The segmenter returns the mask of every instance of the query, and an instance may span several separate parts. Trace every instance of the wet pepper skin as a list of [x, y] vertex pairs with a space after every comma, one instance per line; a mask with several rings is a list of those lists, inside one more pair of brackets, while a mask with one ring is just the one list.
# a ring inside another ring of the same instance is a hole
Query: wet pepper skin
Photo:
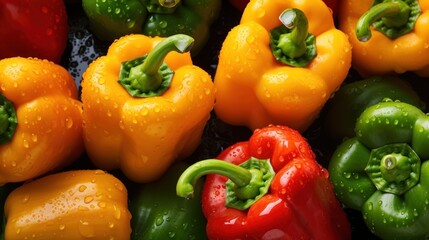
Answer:
[[[311, 148], [303, 137], [296, 130], [283, 126], [272, 125], [255, 131], [248, 141], [236, 143], [223, 151], [215, 160], [204, 160], [196, 163], [186, 170], [178, 180], [177, 193], [181, 196], [187, 196], [189, 192], [187, 183], [196, 181], [191, 175], [198, 176], [202, 173], [208, 173], [203, 189], [202, 198], [203, 211], [207, 219], [207, 235], [209, 239], [318, 239], [322, 240], [351, 239], [351, 234], [349, 222], [339, 202], [335, 196], [333, 187], [328, 179], [328, 172], [318, 164]], [[245, 169], [242, 164], [250, 161], [260, 162], [268, 159], [273, 171], [271, 182], [263, 181], [262, 185], [258, 184], [259, 172], [267, 177], [265, 168], [255, 168]], [[230, 180], [238, 184], [242, 171], [253, 171], [249, 184], [237, 185], [229, 189]], [[254, 182], [259, 190], [268, 186], [268, 191], [259, 197], [249, 196]], [[234, 198], [246, 204], [250, 201], [251, 205], [246, 209], [230, 206], [230, 198], [235, 202]], [[222, 169], [221, 165], [233, 165]], [[212, 163], [213, 168], [204, 164]], [[216, 173], [209, 170], [216, 169]], [[231, 173], [228, 177], [224, 173]]]
[[65, 5], [63, 0], [0, 0], [0, 33], [0, 59], [17, 56], [26, 57], [35, 57], [52, 61], [59, 63], [67, 44], [68, 34], [68, 19]]
[[0, 60], [0, 91], [2, 95], [12, 102], [15, 108], [18, 122], [11, 140], [0, 145], [0, 183], [24, 181], [63, 167], [80, 157], [83, 152], [82, 119], [82, 105], [78, 98], [78, 92], [73, 77], [62, 67], [46, 60], [30, 59], [17, 57]]
[[75, 170], [49, 175], [18, 187], [10, 193], [6, 200], [5, 207], [6, 222], [5, 239], [89, 239], [100, 240], [111, 239], [124, 240], [130, 238], [131, 231], [130, 222], [131, 216], [127, 206], [127, 190], [121, 181], [106, 172], [99, 170]]
[[[286, 125], [303, 132], [312, 123], [330, 96], [340, 85], [344, 80], [351, 65], [351, 47], [346, 35], [335, 28], [331, 12], [327, 6], [321, 0], [311, 1], [268, 1], [256, 0], [249, 3], [244, 11], [240, 24], [231, 30], [224, 41], [220, 52], [218, 65], [214, 81], [217, 90], [215, 112], [220, 119], [230, 124], [246, 126], [252, 129], [263, 127], [269, 124], [279, 124]], [[308, 19], [308, 32], [315, 36], [317, 55], [306, 67], [293, 67], [276, 61], [270, 48], [270, 30], [282, 24], [278, 19], [281, 12], [289, 8], [296, 8], [302, 10]]]
[[163, 38], [140, 35], [129, 35], [120, 39], [111, 45], [106, 56], [101, 57], [91, 64], [84, 74], [82, 85], [82, 99], [84, 111], [84, 129], [86, 150], [93, 163], [104, 170], [121, 169], [128, 178], [137, 182], [147, 182], [159, 178], [175, 160], [188, 156], [195, 150], [201, 139], [202, 132], [209, 117], [214, 104], [214, 85], [209, 74], [200, 68], [193, 65], [189, 52], [181, 54], [170, 51], [163, 61], [175, 72], [169, 89], [160, 96], [141, 98], [132, 96], [117, 82], [122, 62], [140, 57], [151, 51]]
[[[416, 0], [420, 6], [422, 12], [417, 19], [412, 31], [398, 38], [392, 39], [380, 32], [370, 28], [372, 35], [368, 41], [360, 41], [356, 35], [356, 28], [359, 18], [370, 9], [374, 1], [370, 0], [357, 1], [351, 0], [343, 0], [340, 6], [339, 17], [339, 28], [349, 36], [350, 41], [353, 46], [353, 67], [364, 76], [380, 75], [394, 73], [403, 73], [407, 71], [412, 71], [423, 77], [429, 77], [429, 1], [425, 0]], [[388, 1], [379, 1], [382, 2], [390, 2]]]
[[356, 121], [355, 130], [355, 136], [346, 140], [337, 147], [331, 158], [328, 169], [338, 199], [347, 207], [361, 211], [363, 219], [370, 231], [382, 239], [408, 240], [413, 239], [427, 239], [429, 235], [429, 150], [428, 142], [429, 130], [429, 116], [417, 107], [407, 103], [397, 101], [387, 100], [371, 106], [365, 109]]

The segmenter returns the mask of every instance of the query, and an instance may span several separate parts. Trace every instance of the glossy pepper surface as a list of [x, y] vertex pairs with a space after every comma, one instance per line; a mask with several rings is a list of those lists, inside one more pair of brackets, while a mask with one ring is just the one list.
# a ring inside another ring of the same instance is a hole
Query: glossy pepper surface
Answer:
[[177, 185], [178, 196], [189, 197], [193, 194], [192, 184], [201, 176], [207, 174], [203, 190], [202, 201], [203, 211], [208, 221], [206, 230], [209, 239], [350, 239], [350, 228], [348, 220], [344, 212], [336, 198], [331, 184], [328, 179], [328, 172], [318, 164], [311, 148], [299, 132], [288, 127], [271, 125], [255, 131], [248, 141], [239, 142], [226, 149], [215, 159], [203, 160], [195, 163], [182, 174]]
[[207, 238], [205, 231], [206, 220], [202, 212], [201, 201], [201, 195], [203, 184], [202, 178], [196, 185], [195, 189], [196, 193], [196, 197], [192, 199], [185, 199], [177, 196], [175, 190], [177, 181], [180, 175], [189, 165], [180, 161], [171, 166], [165, 174], [159, 179], [153, 182], [142, 184], [128, 185], [130, 193], [129, 200], [130, 204], [129, 208], [132, 214], [131, 225], [132, 229], [131, 240], [158, 239], [190, 239], [201, 240]]
[[63, 167], [80, 157], [83, 152], [82, 121], [82, 105], [78, 98], [78, 91], [73, 78], [64, 68], [52, 62], [45, 60], [16, 57], [0, 60], [0, 106], [0, 162], [0, 183], [24, 181]]
[[340, 145], [333, 154], [329, 166], [330, 177], [339, 200], [347, 207], [361, 211], [364, 220], [369, 229], [376, 235], [383, 239], [426, 239], [429, 235], [429, 161], [429, 148], [427, 139], [429, 134], [429, 117], [417, 107], [407, 103], [391, 101], [384, 101], [366, 109], [358, 118], [355, 129], [356, 135]]
[[335, 28], [333, 19], [330, 10], [321, 0], [311, 1], [257, 1], [249, 2], [244, 12], [239, 25], [235, 27], [229, 32], [224, 41], [219, 56], [219, 62], [216, 72], [214, 82], [217, 90], [215, 110], [216, 114], [222, 121], [234, 125], [242, 125], [254, 129], [266, 126], [270, 124], [281, 124], [303, 131], [312, 123], [330, 96], [340, 85], [346, 77], [351, 64], [351, 47], [346, 35]]
[[339, 12], [339, 28], [347, 34], [353, 47], [353, 67], [365, 76], [376, 75], [382, 75], [390, 73], [403, 73], [407, 71], [412, 71], [424, 77], [429, 76], [429, 30], [429, 2], [424, 0], [403, 0], [399, 1], [381, 0], [368, 0], [360, 1], [346, 0], [341, 3], [341, 8]]
[[356, 120], [365, 109], [382, 101], [387, 98], [396, 101], [406, 102], [423, 110], [426, 106], [409, 82], [398, 77], [392, 76], [375, 76], [341, 85], [341, 87], [328, 102], [323, 111], [322, 117], [324, 134], [335, 146], [340, 143], [346, 138], [352, 138], [355, 134], [354, 130], [355, 128]]
[[103, 169], [108, 170], [120, 168], [131, 181], [145, 182], [154, 180], [161, 176], [174, 161], [186, 157], [192, 153], [200, 142], [203, 129], [209, 117], [214, 104], [215, 92], [213, 83], [209, 74], [200, 68], [192, 64], [192, 60], [188, 51], [193, 39], [185, 35], [175, 35], [168, 38], [152, 37], [141, 35], [130, 35], [120, 39], [111, 45], [106, 56], [102, 56], [92, 63], [83, 75], [82, 90], [82, 99], [84, 111], [84, 123], [85, 144], [88, 155], [94, 164]]
[[5, 239], [114, 239], [129, 239], [131, 231], [130, 224], [131, 215], [128, 209], [127, 196], [127, 190], [121, 181], [112, 175], [100, 170], [73, 170], [49, 175], [25, 184], [12, 191], [7, 198], [5, 204], [6, 224]]
[[177, 34], [185, 34], [195, 38], [195, 45], [190, 52], [197, 54], [207, 41], [210, 33], [210, 26], [218, 17], [221, 7], [221, 0], [176, 0], [172, 1], [162, 0], [129, 0], [125, 2], [116, 0], [97, 1], [91, 0], [82, 0], [83, 8], [90, 21], [90, 26], [98, 38], [103, 40], [112, 41], [122, 36], [130, 34], [143, 34], [147, 36], [155, 36], [166, 37]]
[[[249, 0], [229, 0], [230, 4], [240, 11], [243, 12], [245, 8], [249, 2]], [[335, 20], [335, 18], [336, 18], [338, 6], [338, 0], [323, 0], [326, 4], [331, 10]]]
[[12, 57], [32, 57], [50, 60], [59, 63], [67, 44], [68, 34], [68, 19], [65, 5], [63, 0], [0, 0], [0, 23], [2, 27], [0, 29], [0, 59]]

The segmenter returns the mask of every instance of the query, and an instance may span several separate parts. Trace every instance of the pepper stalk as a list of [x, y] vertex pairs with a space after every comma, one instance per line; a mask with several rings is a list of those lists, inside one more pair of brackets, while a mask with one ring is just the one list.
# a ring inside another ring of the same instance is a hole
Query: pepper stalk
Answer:
[[374, 2], [373, 6], [365, 13], [359, 19], [356, 26], [356, 36], [360, 41], [365, 42], [371, 38], [371, 31], [370, 27], [373, 26], [378, 31], [390, 38], [394, 39], [404, 35], [412, 31], [414, 27], [415, 23], [421, 12], [421, 9], [417, 0], [402, 0], [391, 1], [385, 0], [381, 2], [379, 0]]
[[200, 177], [209, 174], [219, 174], [227, 177], [230, 179], [225, 183], [227, 196], [225, 205], [229, 207], [235, 208], [240, 210], [244, 210], [250, 207], [254, 203], [268, 192], [271, 182], [274, 177], [275, 173], [271, 165], [268, 160], [260, 160], [253, 157], [239, 165], [216, 159], [211, 159], [203, 160], [193, 164], [184, 171], [177, 182], [176, 191], [178, 196], [186, 198], [193, 198], [194, 186]]
[[270, 45], [274, 56], [276, 60], [288, 65], [298, 67], [306, 67], [314, 58], [317, 55], [314, 35], [308, 32], [308, 21], [304, 13], [300, 10], [296, 8], [290, 8], [285, 10], [280, 14], [279, 19], [282, 25], [271, 30], [270, 35]]
[[123, 62], [120, 70], [118, 82], [126, 89], [131, 96], [138, 97], [148, 97], [159, 96], [169, 88], [174, 73], [167, 65], [164, 60], [168, 53], [175, 51], [181, 53], [189, 52], [192, 47], [195, 40], [191, 37], [183, 34], [177, 34], [166, 38], [153, 48], [147, 55]]

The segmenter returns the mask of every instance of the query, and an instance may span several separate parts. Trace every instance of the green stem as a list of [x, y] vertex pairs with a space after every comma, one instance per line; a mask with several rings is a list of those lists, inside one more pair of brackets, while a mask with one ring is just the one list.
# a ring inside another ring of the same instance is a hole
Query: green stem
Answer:
[[289, 33], [282, 34], [279, 39], [278, 46], [286, 56], [293, 58], [297, 58], [304, 55], [307, 50], [306, 44], [306, 40], [308, 33], [308, 22], [306, 17], [304, 13], [300, 10], [293, 8], [284, 10], [279, 17], [279, 19], [283, 24], [287, 28], [291, 30]]
[[194, 186], [198, 179], [205, 175], [210, 174], [218, 174], [227, 177], [239, 187], [245, 186], [249, 184], [252, 178], [252, 175], [250, 171], [237, 165], [227, 162], [221, 160], [213, 159], [209, 159], [200, 161], [192, 165], [183, 172], [178, 181], [176, 190], [178, 196], [188, 198], [192, 198], [194, 191]]
[[406, 2], [400, 1], [384, 2], [375, 5], [368, 10], [358, 21], [356, 28], [356, 35], [359, 40], [364, 42], [368, 41], [371, 37], [371, 31], [370, 26], [375, 22], [381, 18], [383, 22], [387, 27], [395, 28], [396, 27], [402, 27], [408, 23], [411, 10], [410, 6]]
[[175, 7], [177, 5], [182, 1], [180, 0], [159, 0], [159, 4], [164, 7], [171, 8]]
[[411, 167], [411, 163], [410, 159], [406, 156], [399, 154], [391, 153], [393, 154], [388, 154], [383, 157], [380, 163], [380, 170], [383, 177], [386, 181], [391, 182], [400, 182], [406, 180], [409, 176], [412, 171]]
[[169, 52], [174, 51], [182, 53], [189, 51], [192, 46], [194, 41], [192, 37], [185, 35], [181, 34], [177, 34], [167, 38], [154, 47], [147, 56], [145, 60], [142, 64], [135, 66], [130, 69], [130, 73], [129, 78], [136, 80], [134, 87], [139, 89], [142, 92], [146, 92], [153, 91], [159, 88], [162, 82], [163, 77], [160, 73], [159, 70], [166, 56]]

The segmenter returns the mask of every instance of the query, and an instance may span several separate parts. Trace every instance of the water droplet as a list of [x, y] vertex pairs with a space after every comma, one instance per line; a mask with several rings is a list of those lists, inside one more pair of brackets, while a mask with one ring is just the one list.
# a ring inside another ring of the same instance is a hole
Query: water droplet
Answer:
[[87, 186], [85, 185], [80, 185], [79, 187], [79, 191], [82, 192], [86, 190], [87, 188]]
[[91, 196], [87, 196], [84, 198], [84, 202], [87, 204], [93, 201], [94, 198]]

